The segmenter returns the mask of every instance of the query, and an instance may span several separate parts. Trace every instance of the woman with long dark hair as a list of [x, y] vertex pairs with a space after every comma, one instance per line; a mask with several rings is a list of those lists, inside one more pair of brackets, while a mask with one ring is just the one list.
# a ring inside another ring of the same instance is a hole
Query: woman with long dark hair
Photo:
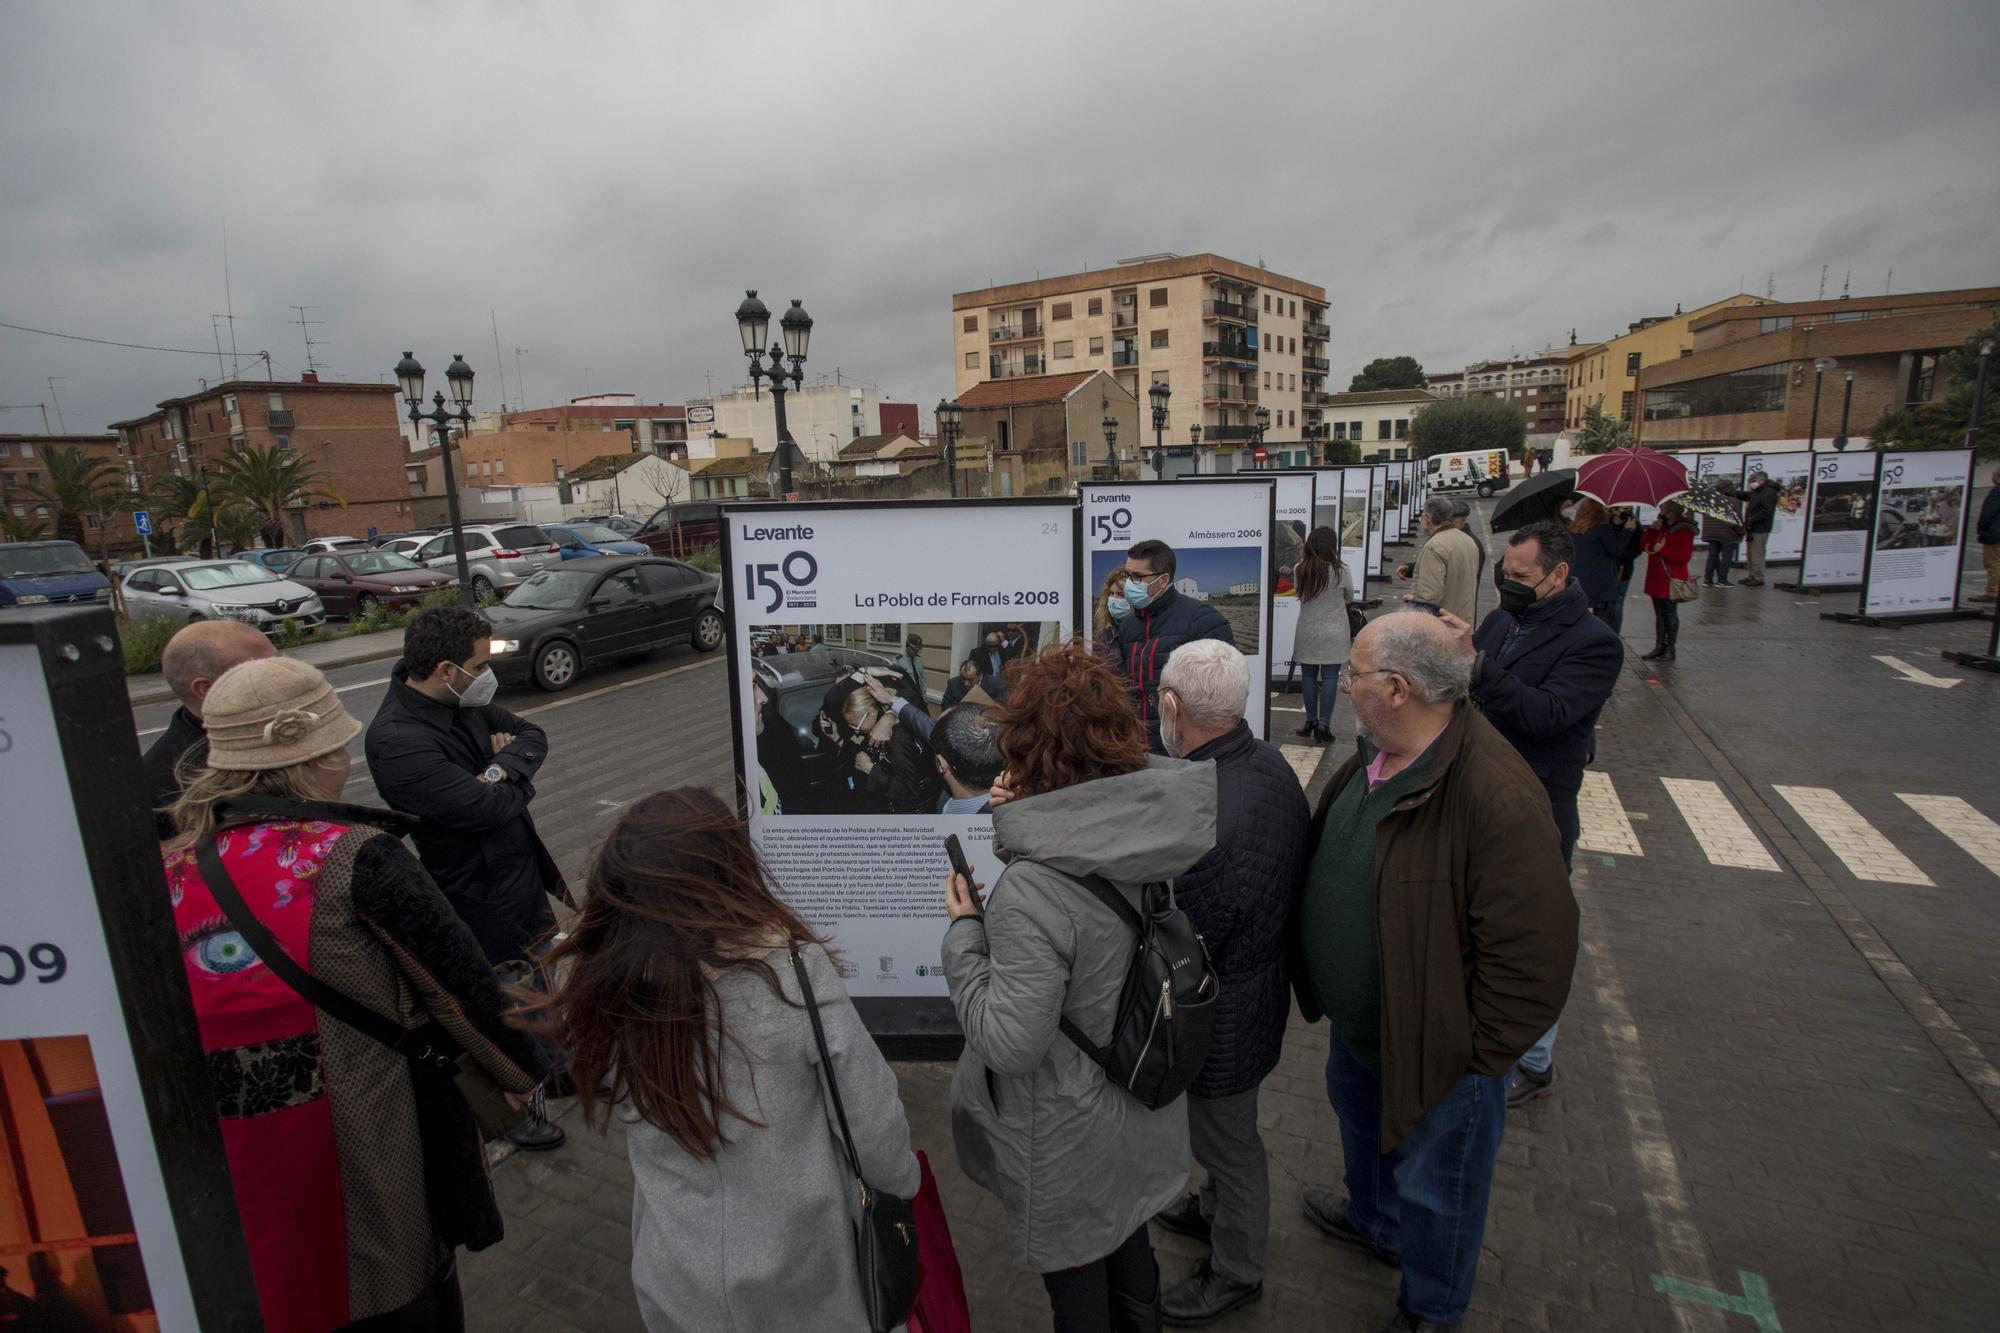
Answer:
[[1641, 545], [1647, 556], [1644, 589], [1655, 609], [1656, 641], [1652, 650], [1642, 656], [1644, 660], [1675, 661], [1679, 624], [1679, 604], [1672, 598], [1673, 583], [1689, 579], [1689, 562], [1693, 552], [1696, 527], [1684, 507], [1674, 500], [1669, 500], [1660, 506], [1657, 520], [1642, 534]]
[[1340, 557], [1338, 536], [1331, 527], [1317, 526], [1307, 536], [1295, 575], [1299, 609], [1292, 659], [1300, 670], [1305, 719], [1295, 735], [1332, 742], [1331, 721], [1338, 696], [1337, 681], [1340, 667], [1346, 660], [1352, 642], [1348, 614], [1353, 592]]
[[951, 1088], [955, 1142], [966, 1174], [1001, 1199], [1015, 1261], [1043, 1276], [1058, 1332], [1158, 1328], [1160, 1288], [1146, 1221], [1178, 1198], [1191, 1168], [1185, 1100], [1151, 1110], [1108, 1077], [1058, 1026], [1065, 1017], [1098, 1045], [1109, 1040], [1135, 938], [1120, 916], [1083, 886], [1087, 878], [1107, 882], [1139, 911], [1142, 886], [1181, 875], [1213, 846], [1217, 794], [1214, 766], [1148, 756], [1148, 737], [1121, 682], [1081, 643], [1050, 646], [1017, 666], [1000, 726], [999, 747], [1006, 769], [994, 791], [994, 847], [1007, 863], [981, 912], [975, 888], [954, 876], [948, 883], [943, 959], [950, 993], [966, 1042]]
[[1624, 518], [1614, 521], [1606, 507], [1592, 497], [1579, 497], [1568, 524], [1575, 546], [1575, 578], [1583, 589], [1590, 612], [1617, 630], [1622, 624], [1621, 566], [1639, 554], [1639, 534], [1636, 526]]
[[[918, 1192], [919, 1172], [895, 1078], [851, 1005], [835, 963], [805, 924], [774, 895], [742, 821], [706, 789], [687, 787], [647, 795], [625, 811], [595, 859], [581, 915], [547, 960], [560, 985], [526, 1019], [566, 1049], [586, 1120], [601, 1127], [615, 1108], [626, 1120], [634, 1188], [632, 1277], [648, 1330], [699, 1333], [728, 1328], [868, 1329], [853, 1241], [859, 1201], [821, 1078], [835, 1079], [869, 1188], [908, 1198]], [[805, 961], [833, 1066], [822, 1068], [791, 960], [794, 948]]]

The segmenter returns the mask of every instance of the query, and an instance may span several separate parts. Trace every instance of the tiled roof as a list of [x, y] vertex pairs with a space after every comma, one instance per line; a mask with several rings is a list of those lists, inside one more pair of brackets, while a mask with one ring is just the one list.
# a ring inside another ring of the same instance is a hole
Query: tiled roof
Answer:
[[770, 467], [772, 456], [767, 453], [720, 458], [708, 461], [704, 465], [693, 469], [693, 475], [717, 477], [735, 475], [749, 476], [760, 475]]
[[857, 437], [840, 450], [839, 457], [846, 459], [871, 458], [896, 440], [908, 437], [902, 432], [898, 431]]
[[1356, 406], [1427, 400], [1436, 397], [1425, 389], [1401, 389], [1391, 390], [1357, 391], [1330, 395], [1328, 406]]
[[568, 479], [573, 482], [593, 481], [607, 479], [640, 462], [646, 455], [628, 452], [621, 454], [607, 454], [594, 457], [568, 473]]
[[1020, 377], [980, 383], [958, 395], [957, 401], [961, 407], [969, 409], [1012, 406], [1061, 401], [1100, 371], [1086, 371], [1051, 375]]

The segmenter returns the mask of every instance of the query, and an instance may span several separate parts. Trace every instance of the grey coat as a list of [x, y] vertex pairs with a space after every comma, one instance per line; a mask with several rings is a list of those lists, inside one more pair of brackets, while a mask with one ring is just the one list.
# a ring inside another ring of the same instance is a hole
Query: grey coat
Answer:
[[[820, 1063], [787, 952], [779, 948], [767, 956], [791, 1004], [776, 998], [758, 973], [732, 968], [715, 981], [724, 1028], [725, 1094], [763, 1128], [724, 1118], [725, 1144], [706, 1162], [691, 1157], [672, 1138], [642, 1120], [629, 1125], [629, 1156], [634, 1178], [632, 1278], [645, 1324], [654, 1333], [759, 1333], [768, 1329], [867, 1330], [853, 1235], [859, 1212], [857, 1192], [820, 1079]], [[920, 1177], [894, 1075], [867, 1034], [825, 950], [811, 945], [804, 954], [865, 1179], [872, 1188], [908, 1198], [916, 1193]]]
[[1301, 601], [1293, 648], [1290, 660], [1297, 663], [1320, 665], [1337, 665], [1346, 662], [1351, 649], [1351, 638], [1348, 615], [1353, 589], [1344, 565], [1317, 597]]
[[954, 1141], [968, 1177], [1000, 1198], [1007, 1214], [1009, 1248], [1017, 1263], [1042, 1274], [1103, 1258], [1179, 1195], [1191, 1169], [1184, 1098], [1152, 1111], [1110, 1081], [1057, 1027], [1065, 1015], [1098, 1045], [1109, 1041], [1122, 982], [1137, 943], [1129, 928], [1076, 883], [1078, 876], [1103, 875], [1138, 904], [1138, 886], [1181, 875], [1215, 843], [1216, 766], [1155, 757], [1145, 770], [1005, 803], [994, 810], [995, 848], [1008, 865], [988, 894], [984, 918], [961, 918], [947, 929], [942, 954], [952, 1000], [967, 1041], [952, 1087]]

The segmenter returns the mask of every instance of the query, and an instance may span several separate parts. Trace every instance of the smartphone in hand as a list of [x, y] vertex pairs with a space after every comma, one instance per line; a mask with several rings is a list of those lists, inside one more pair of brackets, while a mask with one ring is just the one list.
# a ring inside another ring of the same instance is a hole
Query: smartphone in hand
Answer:
[[[954, 833], [945, 838], [945, 850], [954, 874], [962, 878], [976, 908], [979, 904], [973, 873], [958, 838]], [[983, 917], [983, 908], [975, 913]]]

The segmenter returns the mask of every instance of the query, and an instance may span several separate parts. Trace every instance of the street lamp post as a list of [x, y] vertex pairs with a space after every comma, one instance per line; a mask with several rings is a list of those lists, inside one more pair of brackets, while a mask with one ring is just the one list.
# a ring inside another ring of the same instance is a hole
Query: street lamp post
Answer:
[[1840, 428], [1835, 443], [1836, 449], [1843, 450], [1847, 447], [1847, 441], [1855, 372], [1849, 370], [1844, 373], [1844, 393]]
[[1107, 463], [1110, 480], [1118, 480], [1120, 476], [1120, 464], [1115, 445], [1118, 424], [1115, 417], [1108, 414], [1103, 419], [1102, 425], [1107, 448]]
[[[1263, 451], [1265, 435], [1269, 427], [1271, 413], [1267, 406], [1259, 405], [1255, 411], [1254, 442], [1253, 462], [1255, 458], [1255, 452]], [[1269, 460], [1265, 458], [1262, 462], [1267, 465]]]
[[950, 497], [958, 498], [958, 479], [956, 467], [956, 446], [961, 430], [961, 408], [957, 402], [940, 399], [936, 409], [936, 420], [939, 433], [943, 441]]
[[1990, 338], [1980, 344], [1974, 389], [1964, 447], [1976, 453], [1981, 424], [1983, 401], [1989, 363], [1996, 345]]
[[[794, 299], [779, 321], [783, 344], [771, 343], [767, 354], [763, 344], [769, 330], [769, 310], [751, 288], [735, 313], [745, 355], [749, 359], [753, 390], [761, 386], [762, 379], [769, 378], [773, 392], [777, 439], [779, 487], [782, 499], [794, 499], [791, 455], [795, 448], [788, 428], [784, 401], [788, 381], [791, 386], [801, 386], [813, 322], [798, 299]], [[762, 358], [768, 354], [770, 363], [767, 369]]]
[[435, 392], [431, 412], [423, 412], [420, 404], [426, 371], [407, 350], [394, 370], [403, 396], [407, 401], [409, 419], [420, 429], [425, 422], [430, 423], [439, 445], [445, 483], [449, 523], [452, 533], [460, 605], [469, 609], [474, 603], [466, 554], [452, 452], [450, 429], [453, 422], [469, 427], [474, 373], [460, 355], [455, 354], [445, 373], [457, 412], [446, 411], [444, 392]]
[[1156, 480], [1162, 478], [1164, 463], [1164, 431], [1168, 414], [1167, 404], [1170, 397], [1170, 389], [1166, 383], [1155, 381], [1149, 390], [1152, 403], [1152, 420], [1155, 432], [1155, 450], [1153, 465]]
[[1813, 364], [1815, 374], [1813, 402], [1810, 420], [1808, 450], [1813, 448], [1816, 438], [1822, 379], [1825, 371], [1836, 367], [1838, 363], [1832, 356], [1816, 357]]
[[1189, 433], [1191, 451], [1190, 460], [1190, 469], [1192, 473], [1199, 475], [1201, 471], [1199, 448], [1203, 430], [1201, 422], [1197, 421], [1190, 424]]

